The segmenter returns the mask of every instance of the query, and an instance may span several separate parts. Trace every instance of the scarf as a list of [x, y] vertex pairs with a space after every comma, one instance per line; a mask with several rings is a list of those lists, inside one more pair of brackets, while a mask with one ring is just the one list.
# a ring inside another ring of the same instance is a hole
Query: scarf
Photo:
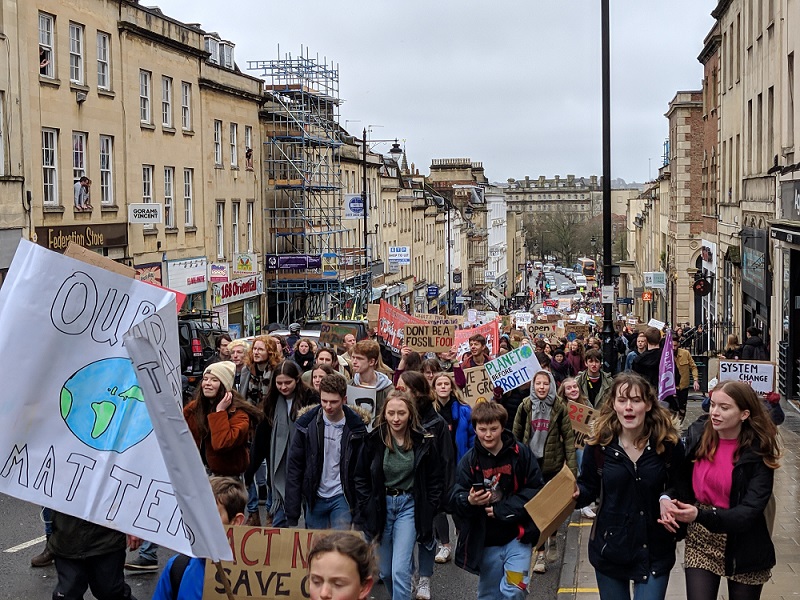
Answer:
[[287, 463], [288, 451], [296, 428], [289, 417], [288, 404], [283, 396], [279, 395], [276, 402], [270, 445], [269, 471], [273, 497], [270, 514], [275, 515], [278, 509], [283, 507], [284, 503], [287, 478]]
[[537, 459], [543, 459], [545, 446], [550, 424], [550, 418], [556, 395], [555, 383], [551, 374], [546, 372], [550, 381], [550, 387], [547, 395], [543, 400], [538, 398], [535, 394], [533, 384], [531, 387], [531, 436], [528, 445]]

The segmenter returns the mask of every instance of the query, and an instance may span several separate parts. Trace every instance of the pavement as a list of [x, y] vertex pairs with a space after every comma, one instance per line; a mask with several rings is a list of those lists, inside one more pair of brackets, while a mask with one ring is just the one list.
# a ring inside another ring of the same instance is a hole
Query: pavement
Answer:
[[[800, 599], [800, 586], [797, 578], [800, 573], [800, 519], [798, 515], [798, 488], [800, 460], [800, 408], [790, 403], [783, 406], [787, 418], [779, 430], [783, 454], [780, 468], [776, 471], [774, 489], [777, 505], [773, 538], [777, 559], [770, 581], [764, 586], [761, 598], [767, 600]], [[556, 595], [557, 600], [594, 600], [599, 598], [594, 569], [588, 560], [588, 541], [593, 521], [582, 518], [579, 511], [575, 511], [567, 527], [566, 544], [558, 589]], [[666, 598], [670, 600], [677, 600], [686, 598], [683, 564], [684, 543], [680, 542], [678, 546], [676, 563], [671, 572]], [[700, 400], [690, 401], [686, 425], [701, 414]], [[720, 587], [719, 598], [728, 600], [727, 588], [724, 582]]]

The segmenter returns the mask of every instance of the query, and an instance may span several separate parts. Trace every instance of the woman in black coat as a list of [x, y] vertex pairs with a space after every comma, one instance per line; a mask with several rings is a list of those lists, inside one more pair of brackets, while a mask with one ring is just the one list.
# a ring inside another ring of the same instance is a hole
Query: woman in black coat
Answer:
[[630, 584], [633, 580], [635, 598], [661, 599], [665, 597], [670, 571], [675, 562], [676, 534], [665, 529], [658, 523], [671, 503], [669, 495], [672, 483], [683, 461], [683, 446], [668, 411], [660, 406], [649, 383], [637, 374], [626, 372], [616, 376], [608, 397], [601, 407], [594, 434], [584, 450], [576, 495], [580, 508], [600, 498], [589, 542], [589, 559], [595, 570], [601, 600], [622, 600], [630, 597]]
[[675, 500], [665, 520], [666, 527], [673, 528], [679, 523], [688, 523], [685, 556], [687, 600], [715, 600], [722, 577], [728, 578], [728, 597], [734, 600], [758, 600], [776, 562], [775, 551], [766, 512], [772, 500], [774, 475], [779, 456], [776, 427], [766, 412], [761, 401], [749, 385], [736, 381], [724, 381], [713, 390], [709, 412], [690, 427], [686, 440], [688, 458], [683, 475], [679, 479], [679, 500]]

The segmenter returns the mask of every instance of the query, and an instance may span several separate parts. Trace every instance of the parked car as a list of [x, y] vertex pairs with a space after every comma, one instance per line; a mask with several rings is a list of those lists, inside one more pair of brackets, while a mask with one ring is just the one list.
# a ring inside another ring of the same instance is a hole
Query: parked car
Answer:
[[194, 387], [202, 377], [204, 366], [214, 353], [216, 340], [219, 335], [227, 332], [220, 323], [218, 314], [214, 311], [196, 310], [179, 313], [178, 318], [178, 326], [181, 369], [181, 373], [188, 378], [189, 386]]
[[577, 288], [575, 284], [570, 282], [565, 282], [559, 285], [558, 290], [559, 295], [564, 294], [571, 294], [577, 292]]

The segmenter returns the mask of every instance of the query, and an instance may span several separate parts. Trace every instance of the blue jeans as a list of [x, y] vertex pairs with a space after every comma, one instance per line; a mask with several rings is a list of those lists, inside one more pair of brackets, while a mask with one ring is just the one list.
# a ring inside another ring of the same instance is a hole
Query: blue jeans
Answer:
[[317, 497], [314, 506], [310, 510], [307, 506], [305, 513], [305, 525], [307, 529], [333, 529], [346, 530], [350, 528], [352, 521], [350, 509], [344, 494], [339, 494], [330, 498]]
[[[248, 500], [246, 508], [247, 514], [256, 513], [258, 512], [259, 499], [257, 486], [266, 485], [266, 468], [265, 463], [263, 460], [262, 463], [258, 468], [255, 474], [254, 482], [248, 488]], [[269, 506], [267, 508], [269, 511]]]
[[[601, 600], [631, 600], [631, 581], [626, 579], [616, 579], [595, 571]], [[661, 600], [665, 599], [669, 578], [669, 572], [659, 577], [650, 576], [645, 582], [633, 582], [633, 600]]]
[[525, 599], [530, 578], [529, 571], [532, 552], [531, 544], [524, 544], [515, 539], [502, 546], [495, 546], [485, 547], [480, 565], [480, 574], [478, 584], [478, 600], [503, 600], [507, 599], [520, 600]]
[[158, 545], [148, 541], [144, 541], [139, 549], [139, 556], [144, 559], [157, 561], [158, 559], [157, 555]]
[[52, 510], [46, 507], [42, 507], [41, 516], [44, 523], [45, 535], [49, 537], [52, 533], [52, 521], [53, 517]]
[[410, 600], [412, 592], [412, 570], [413, 552], [416, 539], [416, 533], [414, 517], [414, 497], [408, 493], [396, 496], [386, 496], [386, 521], [378, 552], [380, 575], [386, 586], [387, 591], [392, 600]]
[[431, 577], [433, 574], [434, 562], [436, 550], [436, 540], [432, 539], [427, 545], [422, 543], [417, 543], [418, 559], [418, 575], [421, 577]]

